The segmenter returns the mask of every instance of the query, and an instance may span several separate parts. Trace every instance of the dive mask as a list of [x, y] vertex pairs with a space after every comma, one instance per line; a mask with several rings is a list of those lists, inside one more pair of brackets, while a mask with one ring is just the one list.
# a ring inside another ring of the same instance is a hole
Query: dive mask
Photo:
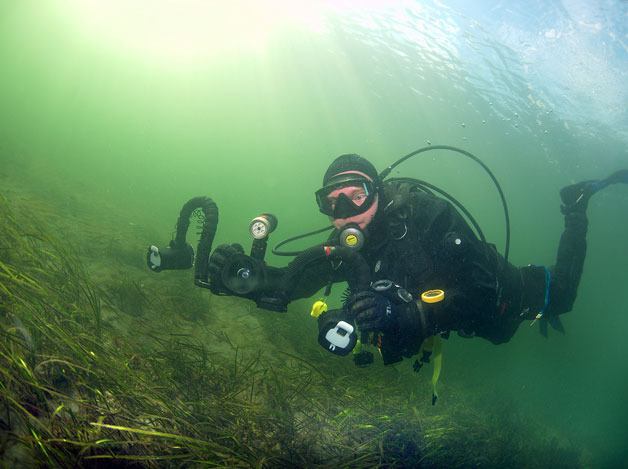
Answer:
[[[373, 181], [371, 181], [361, 176], [352, 173], [341, 175], [331, 178], [329, 182], [315, 193], [316, 199], [320, 212], [335, 219], [343, 219], [352, 217], [365, 212], [371, 207], [375, 199], [376, 193], [376, 187]], [[361, 198], [349, 197], [341, 192], [337, 198], [329, 199], [330, 194], [336, 190], [347, 187], [355, 187], [360, 189], [357, 193]], [[366, 195], [366, 199], [362, 198]]]

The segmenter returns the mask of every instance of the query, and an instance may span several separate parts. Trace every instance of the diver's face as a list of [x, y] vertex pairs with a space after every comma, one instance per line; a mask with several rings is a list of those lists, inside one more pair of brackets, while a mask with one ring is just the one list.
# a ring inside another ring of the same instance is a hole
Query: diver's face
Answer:
[[[369, 209], [357, 215], [347, 218], [339, 218], [335, 219], [331, 217], [330, 218], [336, 228], [339, 229], [350, 223], [354, 223], [358, 225], [360, 229], [365, 229], [372, 220], [377, 212], [378, 202], [378, 198], [375, 194], [375, 198]], [[368, 196], [363, 186], [349, 186], [333, 190], [327, 197], [333, 208], [341, 194], [348, 198], [351, 202], [357, 206], [362, 205], [366, 200]]]

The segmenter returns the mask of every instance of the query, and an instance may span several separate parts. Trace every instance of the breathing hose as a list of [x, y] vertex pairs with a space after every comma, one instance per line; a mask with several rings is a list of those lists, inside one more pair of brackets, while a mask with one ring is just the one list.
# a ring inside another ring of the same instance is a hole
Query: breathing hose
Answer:
[[[494, 175], [487, 165], [481, 161], [478, 157], [467, 151], [450, 145], [431, 145], [416, 150], [402, 157], [382, 171], [379, 176], [382, 182], [391, 172], [395, 168], [400, 164], [412, 157], [425, 152], [435, 150], [447, 150], [459, 153], [471, 159], [477, 163], [485, 170], [492, 180], [499, 194], [503, 206], [506, 228], [506, 237], [504, 253], [505, 260], [508, 261], [510, 245], [510, 223], [508, 207], [502, 188]], [[465, 214], [469, 213], [465, 211]]]

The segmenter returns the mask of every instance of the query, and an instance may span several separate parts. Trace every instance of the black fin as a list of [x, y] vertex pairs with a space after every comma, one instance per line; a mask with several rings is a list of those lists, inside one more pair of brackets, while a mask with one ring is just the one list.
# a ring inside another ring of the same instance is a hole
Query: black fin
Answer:
[[548, 324], [546, 320], [545, 319], [541, 319], [539, 322], [539, 330], [542, 336], [546, 338], [548, 337]]
[[603, 181], [608, 184], [621, 183], [623, 183], [628, 184], [628, 169], [623, 169], [614, 173], [605, 180]]
[[601, 180], [588, 180], [567, 186], [560, 190], [560, 197], [563, 204], [562, 210], [564, 214], [574, 211], [585, 211], [587, 207], [590, 197], [597, 192], [612, 184], [621, 183], [628, 184], [628, 169], [620, 169], [606, 178]]
[[565, 334], [565, 330], [563, 325], [559, 317], [557, 316], [553, 316], [548, 319], [549, 324], [551, 325], [553, 329], [563, 334]]

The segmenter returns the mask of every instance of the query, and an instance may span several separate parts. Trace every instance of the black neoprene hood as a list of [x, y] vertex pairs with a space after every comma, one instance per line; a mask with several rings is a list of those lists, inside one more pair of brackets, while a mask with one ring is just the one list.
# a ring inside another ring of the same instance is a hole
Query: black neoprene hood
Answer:
[[327, 184], [332, 177], [340, 173], [348, 171], [358, 171], [367, 175], [371, 180], [376, 181], [378, 173], [375, 167], [366, 159], [356, 154], [343, 154], [335, 159], [330, 165], [325, 173], [323, 180], [323, 186], [327, 185]]

